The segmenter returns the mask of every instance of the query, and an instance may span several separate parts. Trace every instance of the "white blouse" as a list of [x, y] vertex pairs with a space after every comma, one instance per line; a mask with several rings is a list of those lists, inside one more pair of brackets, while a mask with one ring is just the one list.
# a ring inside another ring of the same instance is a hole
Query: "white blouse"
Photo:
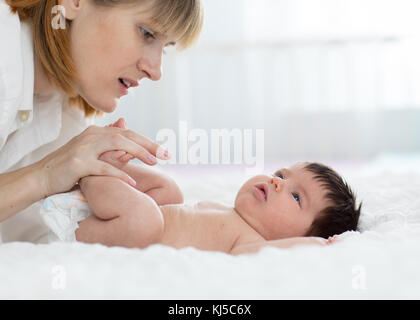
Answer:
[[[64, 95], [58, 92], [49, 98], [34, 96], [34, 55], [32, 29], [29, 23], [20, 21], [17, 14], [12, 14], [4, 0], [0, 0], [0, 41], [1, 45], [0, 54], [0, 173], [13, 171], [38, 161], [59, 148], [94, 122], [94, 117], [85, 119], [82, 111], [68, 106], [67, 99]], [[0, 224], [0, 242], [18, 241], [45, 242], [47, 230], [38, 212], [43, 201], [39, 201], [7, 220]]]

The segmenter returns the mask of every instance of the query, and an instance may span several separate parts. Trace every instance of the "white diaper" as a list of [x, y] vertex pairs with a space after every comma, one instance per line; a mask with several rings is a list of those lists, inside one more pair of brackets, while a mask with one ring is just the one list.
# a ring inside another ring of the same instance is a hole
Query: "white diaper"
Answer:
[[43, 220], [49, 229], [48, 237], [50, 242], [57, 241], [73, 242], [76, 241], [75, 232], [78, 227], [78, 222], [87, 218], [92, 212], [86, 200], [80, 190], [76, 190], [71, 192], [58, 194], [49, 197], [44, 200], [40, 213]]

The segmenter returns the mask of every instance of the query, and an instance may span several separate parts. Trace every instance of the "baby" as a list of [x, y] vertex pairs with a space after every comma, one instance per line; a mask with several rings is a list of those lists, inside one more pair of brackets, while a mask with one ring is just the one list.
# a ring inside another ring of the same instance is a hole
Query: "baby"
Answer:
[[330, 243], [335, 239], [334, 235], [351, 230], [356, 230], [361, 206], [356, 208], [355, 198], [350, 188], [336, 172], [326, 166], [315, 163], [301, 163], [277, 171], [271, 175], [262, 174], [251, 178], [238, 191], [233, 207], [213, 202], [200, 202], [194, 205], [182, 204], [183, 200], [181, 191], [173, 180], [158, 174], [154, 171], [129, 162], [132, 157], [117, 151], [101, 154], [101, 160], [109, 162], [127, 173], [136, 180], [137, 186], [133, 187], [114, 177], [85, 177], [79, 183], [81, 191], [88, 202], [93, 214], [79, 223], [79, 227], [76, 231], [76, 240], [88, 243], [101, 243], [108, 246], [119, 246], [144, 248], [152, 244], [161, 244], [177, 248], [191, 246], [201, 250], [219, 251], [232, 254], [238, 254], [255, 252], [263, 247], [272, 246], [285, 248], [300, 244], [317, 244], [322, 245]]

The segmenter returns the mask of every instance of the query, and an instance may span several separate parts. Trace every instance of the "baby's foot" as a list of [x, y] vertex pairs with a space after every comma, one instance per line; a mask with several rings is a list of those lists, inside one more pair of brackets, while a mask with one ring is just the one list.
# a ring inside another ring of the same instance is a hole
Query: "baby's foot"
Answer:
[[119, 119], [114, 123], [106, 126], [109, 127], [118, 127], [122, 129], [126, 129], [126, 123], [124, 118], [121, 118]]
[[113, 151], [104, 152], [104, 153], [100, 155], [99, 160], [109, 163], [114, 166], [118, 168], [121, 168], [124, 164], [128, 162], [130, 160], [126, 160], [126, 152], [122, 151], [115, 150]]

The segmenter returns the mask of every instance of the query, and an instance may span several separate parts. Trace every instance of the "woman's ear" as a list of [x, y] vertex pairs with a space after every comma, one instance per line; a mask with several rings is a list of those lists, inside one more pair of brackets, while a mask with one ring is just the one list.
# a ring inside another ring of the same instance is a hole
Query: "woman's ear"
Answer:
[[82, 8], [85, 5], [86, 1], [84, 0], [61, 0], [61, 6], [63, 6], [65, 11], [64, 14], [65, 18], [69, 20], [74, 20], [80, 12]]

